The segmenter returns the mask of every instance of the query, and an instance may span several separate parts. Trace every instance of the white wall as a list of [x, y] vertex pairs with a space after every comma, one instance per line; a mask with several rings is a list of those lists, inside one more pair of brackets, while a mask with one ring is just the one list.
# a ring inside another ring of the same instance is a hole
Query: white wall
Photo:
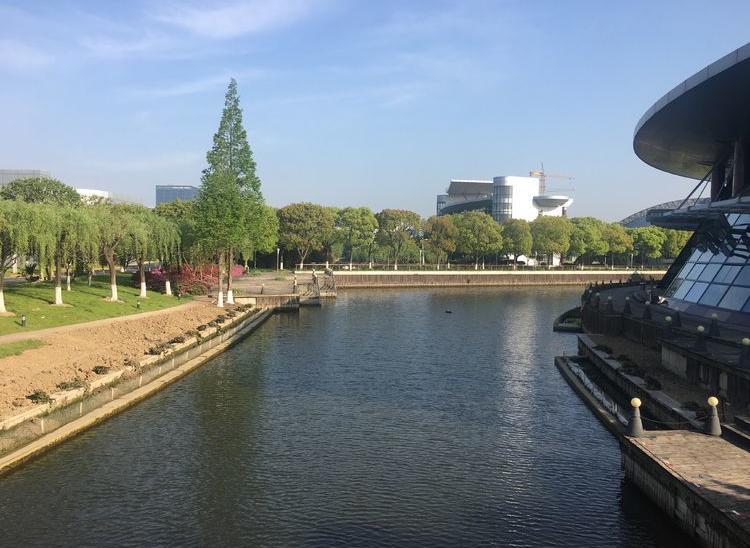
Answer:
[[531, 177], [505, 176], [505, 182], [513, 187], [512, 219], [523, 219], [528, 221], [532, 221], [538, 217], [538, 211], [533, 203], [533, 197], [539, 195], [539, 182], [538, 178]]

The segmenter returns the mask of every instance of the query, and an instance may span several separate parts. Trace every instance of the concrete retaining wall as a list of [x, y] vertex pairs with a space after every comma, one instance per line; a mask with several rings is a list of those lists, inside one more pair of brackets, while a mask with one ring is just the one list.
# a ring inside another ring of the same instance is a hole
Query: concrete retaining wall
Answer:
[[[385, 271], [349, 272], [335, 271], [335, 281], [337, 289], [346, 288], [416, 287], [460, 287], [483, 286], [550, 285], [582, 285], [595, 282], [625, 281], [634, 271], [540, 271], [415, 271], [407, 272]], [[660, 272], [647, 273], [659, 279], [664, 273]]]

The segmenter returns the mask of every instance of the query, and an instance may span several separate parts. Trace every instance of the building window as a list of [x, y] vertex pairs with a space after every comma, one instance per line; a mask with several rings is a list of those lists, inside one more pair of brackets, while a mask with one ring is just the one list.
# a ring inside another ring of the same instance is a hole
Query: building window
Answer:
[[494, 192], [492, 206], [492, 217], [498, 222], [504, 222], [512, 218], [512, 195], [513, 187], [498, 185], [494, 187]]

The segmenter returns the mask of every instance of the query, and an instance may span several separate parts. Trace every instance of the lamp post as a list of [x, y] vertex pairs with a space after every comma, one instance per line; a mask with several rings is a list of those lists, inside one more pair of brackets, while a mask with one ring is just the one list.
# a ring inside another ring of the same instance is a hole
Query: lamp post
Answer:
[[277, 254], [276, 269], [279, 270], [279, 265], [280, 249], [281, 248], [277, 247]]
[[21, 317], [21, 325], [22, 327], [26, 327], [27, 325], [27, 317], [24, 313]]

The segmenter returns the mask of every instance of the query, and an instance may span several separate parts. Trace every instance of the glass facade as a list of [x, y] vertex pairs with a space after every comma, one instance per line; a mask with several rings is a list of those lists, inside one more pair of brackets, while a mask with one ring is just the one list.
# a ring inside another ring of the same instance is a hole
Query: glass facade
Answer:
[[492, 217], [496, 222], [501, 223], [510, 220], [512, 217], [512, 209], [513, 187], [509, 185], [495, 185], [492, 203]]
[[666, 293], [667, 298], [675, 299], [735, 311], [750, 312], [750, 214], [729, 214], [725, 217], [731, 229], [719, 238], [714, 234], [705, 236], [699, 240], [688, 259], [670, 285]]

